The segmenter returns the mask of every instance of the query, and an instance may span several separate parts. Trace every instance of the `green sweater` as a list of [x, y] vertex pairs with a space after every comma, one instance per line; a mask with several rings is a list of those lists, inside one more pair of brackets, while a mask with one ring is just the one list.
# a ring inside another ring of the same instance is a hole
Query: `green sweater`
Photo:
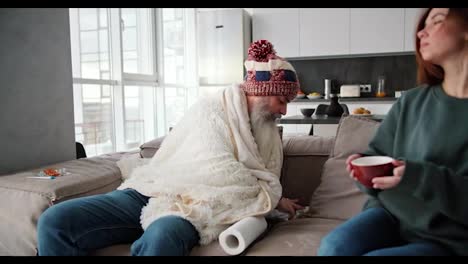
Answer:
[[399, 184], [395, 187], [387, 190], [369, 189], [358, 183], [358, 187], [370, 195], [364, 209], [380, 205], [399, 220], [401, 236], [409, 241], [426, 240], [436, 242], [452, 250], [455, 254], [468, 255], [468, 99], [460, 99], [448, 96], [443, 90], [440, 84], [432, 87], [424, 86], [415, 88], [408, 91], [393, 105], [385, 119], [381, 124], [370, 143], [369, 148], [364, 154], [369, 155], [386, 155], [406, 161], [406, 169]]

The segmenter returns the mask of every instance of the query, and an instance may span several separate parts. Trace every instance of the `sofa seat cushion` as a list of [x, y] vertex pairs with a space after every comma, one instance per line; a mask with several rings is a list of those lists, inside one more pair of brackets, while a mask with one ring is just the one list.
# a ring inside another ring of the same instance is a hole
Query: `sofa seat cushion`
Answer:
[[301, 218], [285, 222], [280, 223], [276, 225], [271, 229], [266, 237], [253, 245], [246, 253], [247, 256], [315, 256], [322, 237], [342, 222], [341, 220], [317, 218]]
[[[130, 153], [115, 153], [110, 155], [74, 160], [53, 164], [32, 170], [6, 175], [0, 177], [0, 211], [3, 212], [1, 219], [0, 232], [0, 237], [9, 243], [0, 243], [0, 255], [36, 255], [36, 229], [37, 221], [42, 212], [52, 205], [69, 199], [112, 191], [121, 184], [121, 173], [116, 163], [122, 156]], [[35, 176], [41, 170], [49, 167], [60, 168], [66, 168], [68, 175], [60, 176], [53, 180], [37, 179], [31, 179], [26, 177]]]
[[[276, 224], [272, 228], [264, 238], [252, 245], [241, 255], [254, 256], [315, 256], [322, 237], [342, 222], [338, 220], [318, 218], [302, 218]], [[196, 246], [191, 252], [190, 256], [228, 256], [221, 247], [218, 241], [215, 241], [205, 246]], [[93, 256], [130, 256], [130, 248], [131, 244], [116, 245], [97, 250], [92, 253]]]
[[[92, 191], [112, 184], [121, 182], [121, 174], [119, 169], [116, 165], [115, 161], [99, 157], [73, 160], [42, 167], [37, 169], [4, 176], [0, 177], [0, 188], [18, 190], [35, 193], [44, 197], [53, 202], [62, 200]], [[56, 168], [66, 168], [66, 171], [71, 174], [56, 177], [54, 180], [31, 179], [27, 177], [36, 176], [40, 170], [51, 167]]]
[[207, 245], [203, 246], [197, 246], [192, 250], [190, 255], [193, 256], [229, 256], [221, 247], [219, 242], [216, 240], [211, 243]]
[[[221, 247], [218, 241], [215, 241], [205, 246], [196, 246], [191, 252], [190, 256], [228, 256]], [[121, 244], [119, 245], [115, 245], [100, 249], [97, 250], [91, 253], [92, 256], [130, 256], [130, 250], [131, 244]]]

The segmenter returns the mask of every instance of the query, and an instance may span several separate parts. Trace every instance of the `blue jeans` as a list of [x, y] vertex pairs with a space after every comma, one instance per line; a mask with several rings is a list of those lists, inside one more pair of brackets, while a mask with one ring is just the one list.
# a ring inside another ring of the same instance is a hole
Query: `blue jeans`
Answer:
[[49, 208], [40, 216], [38, 223], [38, 252], [39, 256], [54, 255], [85, 255], [93, 250], [117, 244], [133, 243], [131, 247], [131, 254], [140, 256], [147, 255], [151, 256], [164, 255], [188, 255], [193, 247], [198, 244], [199, 238], [198, 232], [190, 222], [180, 217], [174, 216], [162, 217], [150, 224], [145, 231], [141, 228], [140, 220], [141, 210], [147, 203], [149, 198], [132, 189], [116, 190], [109, 193], [74, 199], [60, 203]]
[[379, 207], [375, 208], [370, 208], [353, 217], [339, 226], [324, 237], [321, 242], [318, 251], [318, 256], [421, 256], [451, 255], [451, 252], [439, 245], [428, 241], [410, 243], [403, 241], [399, 234], [399, 227], [397, 221], [387, 212], [382, 208]]

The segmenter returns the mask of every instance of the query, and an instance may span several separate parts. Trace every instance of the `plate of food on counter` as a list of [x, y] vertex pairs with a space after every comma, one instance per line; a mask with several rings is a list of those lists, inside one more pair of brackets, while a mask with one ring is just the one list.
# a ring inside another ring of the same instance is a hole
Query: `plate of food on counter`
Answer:
[[300, 90], [297, 92], [297, 93], [295, 98], [298, 99], [302, 99], [306, 97], [306, 94]]
[[312, 92], [308, 94], [307, 97], [309, 99], [317, 99], [321, 98], [321, 94], [317, 92]]
[[367, 109], [363, 107], [359, 107], [357, 108], [352, 111], [352, 115], [357, 116], [365, 117], [369, 117], [373, 116], [373, 115], [370, 110]]

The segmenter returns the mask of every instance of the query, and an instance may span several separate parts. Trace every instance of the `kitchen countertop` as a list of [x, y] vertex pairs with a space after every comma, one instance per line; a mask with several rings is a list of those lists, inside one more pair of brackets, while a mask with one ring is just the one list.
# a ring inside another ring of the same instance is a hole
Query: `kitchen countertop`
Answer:
[[[307, 117], [302, 115], [294, 115], [296, 116], [283, 117], [275, 121], [279, 124], [339, 124], [341, 117], [332, 117], [325, 115], [312, 115], [311, 117]], [[371, 115], [368, 117], [360, 117], [363, 118], [368, 118], [379, 122], [383, 120], [386, 116], [387, 115]], [[360, 115], [355, 115], [358, 116]]]
[[[339, 98], [340, 103], [341, 102], [363, 102], [361, 101], [370, 102], [393, 102], [397, 100], [399, 98], [391, 97], [385, 97], [381, 98], [375, 97], [345, 97], [343, 98]], [[302, 99], [295, 99], [290, 102], [293, 103], [300, 103], [313, 102], [317, 102], [321, 103], [324, 102], [329, 102], [329, 99], [320, 98], [318, 99], [311, 99], [306, 98]]]

